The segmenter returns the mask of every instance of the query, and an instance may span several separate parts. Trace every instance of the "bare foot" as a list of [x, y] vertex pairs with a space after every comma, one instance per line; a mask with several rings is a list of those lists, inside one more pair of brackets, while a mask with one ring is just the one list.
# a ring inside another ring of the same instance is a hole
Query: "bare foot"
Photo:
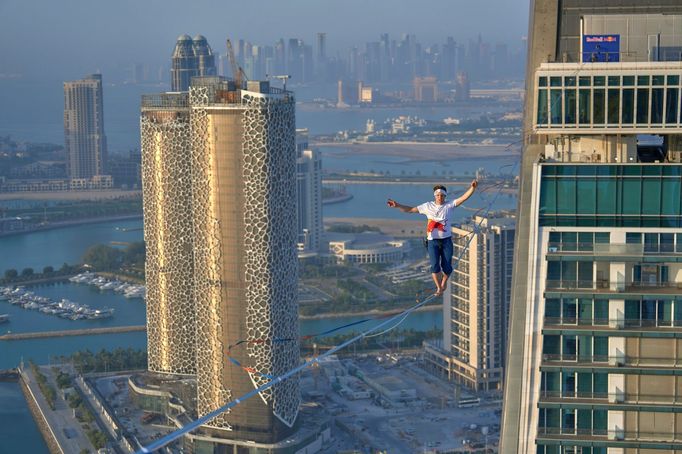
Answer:
[[434, 295], [437, 296], [438, 296], [442, 295], [443, 291], [443, 289], [439, 287], [438, 287]]

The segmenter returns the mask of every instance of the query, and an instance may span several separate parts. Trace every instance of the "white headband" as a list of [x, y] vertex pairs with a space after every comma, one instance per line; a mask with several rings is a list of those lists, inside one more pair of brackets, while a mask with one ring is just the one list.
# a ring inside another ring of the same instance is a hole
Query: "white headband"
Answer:
[[443, 189], [439, 189], [441, 188], [434, 190], [434, 197], [439, 194], [444, 194], [442, 195], [447, 196], [447, 192]]

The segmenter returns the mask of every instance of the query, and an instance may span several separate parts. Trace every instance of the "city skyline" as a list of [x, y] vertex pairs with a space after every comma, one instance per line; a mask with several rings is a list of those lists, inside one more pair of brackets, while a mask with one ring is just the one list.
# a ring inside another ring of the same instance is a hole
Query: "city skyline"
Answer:
[[[359, 0], [321, 4], [317, 2], [299, 0], [296, 5], [261, 0], [252, 8], [268, 12], [259, 17], [261, 27], [254, 34], [254, 29], [230, 14], [230, 7], [214, 1], [204, 0], [187, 15], [185, 3], [153, 1], [141, 4], [129, 1], [101, 5], [97, 10], [77, 7], [79, 1], [73, 0], [75, 7], [70, 15], [63, 15], [61, 6], [48, 2], [19, 2], [15, 0], [6, 0], [0, 4], [0, 15], [15, 18], [0, 29], [0, 39], [14, 41], [16, 46], [6, 46], [0, 50], [0, 58], [4, 62], [3, 73], [21, 74], [30, 79], [40, 78], [48, 65], [52, 76], [64, 79], [74, 78], [72, 71], [79, 73], [95, 72], [112, 73], [118, 66], [148, 61], [157, 65], [164, 63], [170, 50], [167, 44], [184, 32], [204, 34], [214, 47], [222, 50], [226, 36], [238, 37], [252, 41], [274, 42], [280, 38], [288, 39], [294, 35], [314, 44], [317, 32], [327, 32], [327, 55], [332, 55], [359, 42], [371, 41], [384, 32], [397, 36], [403, 33], [415, 34], [426, 42], [436, 42], [451, 35], [460, 41], [476, 37], [480, 32], [494, 42], [518, 42], [526, 33], [528, 2], [493, 0], [471, 3], [454, 3], [443, 0], [432, 0], [419, 6], [425, 20], [415, 22], [412, 13], [414, 6], [411, 2], [366, 2]], [[78, 53], [64, 55], [58, 47], [65, 41], [77, 44]], [[471, 21], [471, 17], [482, 17], [492, 9], [499, 13], [498, 20]], [[119, 28], [105, 25], [114, 22], [127, 24], [123, 35]], [[380, 16], [383, 29], [376, 30], [376, 20]], [[101, 15], [110, 21], [102, 25], [98, 19]], [[155, 23], [164, 25], [156, 31]], [[53, 17], [62, 17], [61, 21], [54, 21]]]

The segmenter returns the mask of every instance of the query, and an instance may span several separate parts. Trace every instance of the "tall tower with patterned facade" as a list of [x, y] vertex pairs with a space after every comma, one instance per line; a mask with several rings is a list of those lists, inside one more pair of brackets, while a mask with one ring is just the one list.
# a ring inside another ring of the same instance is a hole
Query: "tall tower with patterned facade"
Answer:
[[144, 209], [144, 235], [146, 247], [146, 259], [145, 270], [147, 289], [146, 303], [147, 313], [148, 366], [149, 371], [172, 374], [196, 374], [196, 316], [193, 287], [193, 227], [191, 215], [191, 161], [189, 104], [188, 93], [167, 93], [144, 96], [142, 100], [141, 127], [142, 162]]
[[516, 237], [500, 454], [649, 454], [682, 452], [682, 368], [682, 190], [682, 56], [682, 4], [677, 0], [632, 1], [628, 0], [536, 0], [531, 3], [524, 137]]

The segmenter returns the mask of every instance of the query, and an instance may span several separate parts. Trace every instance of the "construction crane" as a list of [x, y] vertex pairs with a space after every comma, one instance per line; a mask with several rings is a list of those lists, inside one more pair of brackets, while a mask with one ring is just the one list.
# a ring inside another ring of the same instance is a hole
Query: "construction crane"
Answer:
[[231, 68], [232, 73], [237, 89], [243, 89], [242, 82], [248, 80], [242, 69], [238, 64], [236, 59], [234, 53], [233, 47], [230, 39], [228, 37], [227, 42], [227, 53], [228, 58]]

